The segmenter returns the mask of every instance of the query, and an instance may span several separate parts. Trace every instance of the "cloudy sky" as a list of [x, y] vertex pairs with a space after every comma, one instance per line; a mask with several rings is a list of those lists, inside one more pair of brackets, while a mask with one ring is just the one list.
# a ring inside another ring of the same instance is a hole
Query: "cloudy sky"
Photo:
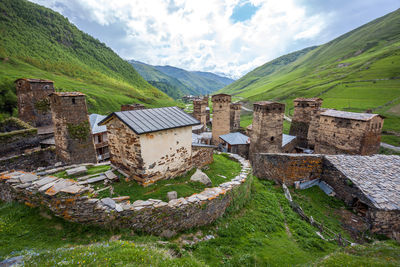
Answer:
[[30, 0], [61, 13], [79, 28], [105, 43], [124, 59], [133, 59], [154, 65], [169, 65], [191, 70], [211, 71], [217, 73], [224, 73], [231, 77], [237, 78], [268, 61], [287, 53], [313, 45], [322, 44], [367, 22], [400, 8], [399, 0]]

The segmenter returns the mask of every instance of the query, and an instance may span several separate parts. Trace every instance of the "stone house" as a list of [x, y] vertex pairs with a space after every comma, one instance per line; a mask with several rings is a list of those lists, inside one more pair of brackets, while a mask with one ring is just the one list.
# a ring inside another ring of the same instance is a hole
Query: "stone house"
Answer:
[[218, 136], [230, 133], [231, 126], [230, 121], [230, 114], [231, 96], [227, 94], [218, 94], [212, 96], [213, 109], [212, 128], [212, 141], [213, 145], [217, 145], [222, 141]]
[[[193, 117], [200, 121], [200, 122], [203, 127], [199, 126], [199, 130], [200, 128], [202, 132], [206, 130], [207, 122], [207, 113], [206, 109], [208, 106], [208, 96], [205, 96], [204, 98], [198, 99], [193, 100]], [[199, 133], [201, 132], [197, 132], [195, 133]]]
[[108, 149], [107, 127], [104, 125], [99, 125], [100, 121], [101, 121], [107, 116], [96, 114], [90, 114], [89, 118], [92, 136], [94, 144], [95, 144], [97, 159], [99, 162], [108, 160], [110, 158], [109, 147]]
[[327, 110], [319, 114], [319, 133], [315, 145], [315, 153], [324, 154], [347, 154], [370, 155], [378, 153], [380, 147], [381, 135], [383, 124], [383, 117], [377, 114], [365, 113], [357, 113], [332, 110]]
[[247, 136], [239, 132], [233, 132], [235, 133], [231, 133], [224, 135], [222, 135], [219, 137], [222, 141], [221, 145], [224, 152], [228, 152], [238, 154], [244, 158], [248, 158], [249, 152], [250, 138]]
[[99, 125], [106, 125], [109, 145], [111, 163], [120, 168], [129, 174], [131, 180], [135, 180], [142, 185], [146, 186], [162, 179], [171, 179], [184, 173], [192, 168], [191, 158], [192, 156], [192, 126], [200, 124], [200, 122], [177, 107], [166, 107], [164, 108], [159, 108], [117, 112], [111, 114], [101, 121]]
[[15, 81], [18, 107], [18, 115], [20, 119], [30, 124], [35, 127], [45, 126], [52, 125], [52, 117], [48, 95], [55, 92], [53, 81], [48, 80], [36, 79], [32, 79], [22, 78]]

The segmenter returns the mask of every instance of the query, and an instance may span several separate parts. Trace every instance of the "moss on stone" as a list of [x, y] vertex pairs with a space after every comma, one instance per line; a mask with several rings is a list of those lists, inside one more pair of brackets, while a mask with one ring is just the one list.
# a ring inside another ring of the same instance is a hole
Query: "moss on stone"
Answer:
[[71, 123], [67, 124], [67, 129], [69, 134], [73, 139], [77, 139], [81, 141], [83, 141], [87, 139], [90, 133], [90, 127], [88, 122], [86, 121], [78, 124], [73, 124]]

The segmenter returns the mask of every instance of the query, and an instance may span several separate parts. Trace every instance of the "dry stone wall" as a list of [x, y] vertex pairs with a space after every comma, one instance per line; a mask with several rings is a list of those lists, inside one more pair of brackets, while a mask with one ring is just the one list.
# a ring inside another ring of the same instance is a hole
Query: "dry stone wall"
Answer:
[[2, 159], [0, 159], [0, 172], [8, 171], [16, 169], [26, 171], [33, 171], [39, 168], [44, 168], [56, 164], [58, 161], [55, 150], [52, 146], [48, 148], [39, 150]]
[[138, 200], [132, 203], [125, 201], [118, 202], [123, 198], [116, 199], [106, 198], [102, 199], [90, 198], [91, 189], [74, 181], [48, 176], [38, 176], [31, 173], [15, 172], [0, 173], [0, 198], [4, 201], [20, 201], [29, 206], [44, 206], [52, 211], [56, 215], [69, 221], [113, 227], [129, 228], [154, 234], [163, 235], [211, 223], [224, 214], [229, 206], [236, 206], [238, 202], [242, 202], [250, 197], [251, 190], [251, 176], [248, 176], [251, 170], [249, 162], [237, 155], [231, 154], [230, 156], [241, 163], [242, 167], [241, 173], [230, 181], [213, 188], [207, 188], [202, 192], [188, 197], [175, 199], [165, 202], [156, 199]]
[[192, 144], [192, 166], [194, 167], [201, 168], [206, 165], [211, 164], [213, 161], [213, 153], [215, 146], [206, 145], [198, 144]]

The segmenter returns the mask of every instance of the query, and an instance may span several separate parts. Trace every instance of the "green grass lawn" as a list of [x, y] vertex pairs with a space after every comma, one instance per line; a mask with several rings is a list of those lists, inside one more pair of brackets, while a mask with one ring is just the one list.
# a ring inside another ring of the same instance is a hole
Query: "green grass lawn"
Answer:
[[70, 179], [76, 180], [76, 179], [80, 177], [94, 174], [98, 174], [103, 173], [107, 171], [111, 168], [110, 165], [104, 165], [102, 166], [88, 166], [87, 168], [87, 172], [83, 174], [77, 175], [68, 176], [66, 172], [67, 171], [63, 171], [53, 174], [53, 176], [61, 178]]
[[[246, 202], [242, 202], [243, 208], [239, 210], [228, 209], [227, 213], [211, 225], [190, 230], [169, 240], [141, 233], [135, 233], [128, 229], [106, 229], [67, 222], [62, 219], [52, 217], [37, 208], [31, 208], [22, 204], [0, 202], [0, 259], [21, 255], [26, 255], [26, 266], [84, 265], [95, 266], [216, 266], [291, 266], [295, 265], [310, 266], [400, 266], [400, 245], [394, 242], [386, 241], [354, 247], [341, 248], [335, 243], [322, 240], [316, 234], [317, 229], [309, 225], [293, 212], [283, 194], [281, 187], [269, 181], [254, 179], [251, 199]], [[293, 192], [293, 197], [302, 204], [307, 215], [313, 216], [338, 231], [342, 231], [339, 219], [332, 213], [336, 209], [342, 207], [342, 203], [321, 193], [316, 189]], [[179, 241], [181, 236], [201, 231], [203, 236], [212, 235], [216, 238], [191, 245], [185, 245]], [[109, 241], [118, 239], [121, 241]]]
[[[99, 192], [98, 198], [124, 196], [130, 196], [131, 203], [136, 200], [156, 199], [160, 199], [164, 201], [168, 201], [167, 197], [167, 193], [171, 191], [176, 191], [179, 199], [181, 197], [186, 197], [204, 190], [206, 186], [198, 182], [194, 182], [190, 181], [190, 177], [195, 173], [195, 168], [182, 176], [172, 179], [159, 181], [152, 185], [144, 187], [133, 181], [125, 181], [125, 179], [120, 179], [120, 181], [112, 184], [113, 188], [114, 194], [110, 196], [110, 190]], [[239, 163], [231, 159], [225, 154], [214, 154], [213, 156], [214, 160], [204, 171], [212, 182], [212, 187], [218, 186], [220, 184], [229, 181], [240, 173], [241, 167]], [[96, 190], [105, 187], [101, 182], [93, 186]]]

